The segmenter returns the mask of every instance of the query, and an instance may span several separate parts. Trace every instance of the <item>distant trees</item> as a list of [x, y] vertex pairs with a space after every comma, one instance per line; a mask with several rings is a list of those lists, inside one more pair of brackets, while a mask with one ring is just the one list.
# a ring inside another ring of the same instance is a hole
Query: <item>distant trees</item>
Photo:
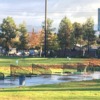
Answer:
[[[47, 20], [47, 24], [46, 43], [47, 51], [49, 54], [52, 50], [52, 52], [59, 50], [69, 50], [73, 49], [76, 45], [77, 44], [83, 45], [87, 45], [88, 49], [88, 53], [89, 51], [89, 47], [93, 44], [95, 43], [100, 44], [100, 36], [99, 36], [96, 41], [96, 38], [94, 30], [94, 22], [92, 18], [88, 18], [84, 24], [81, 24], [77, 22], [72, 23], [67, 17], [64, 17], [61, 21], [59, 25], [58, 32], [57, 32], [53, 26], [53, 20], [52, 20], [48, 18]], [[38, 49], [40, 52], [40, 57], [44, 48], [44, 36], [45, 24], [43, 21], [42, 26], [42, 30], [37, 32], [33, 32], [35, 31], [28, 33], [27, 31], [26, 24], [24, 22], [18, 25], [16, 25], [12, 17], [8, 17], [4, 19], [0, 26], [0, 46], [4, 47], [7, 50], [5, 51], [9, 51], [9, 48], [13, 48], [14, 47], [21, 50], [32, 48]]]

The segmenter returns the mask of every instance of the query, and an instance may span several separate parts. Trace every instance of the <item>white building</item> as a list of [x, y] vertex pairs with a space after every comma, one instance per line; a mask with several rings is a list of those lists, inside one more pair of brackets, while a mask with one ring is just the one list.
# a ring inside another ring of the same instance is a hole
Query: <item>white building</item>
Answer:
[[98, 31], [100, 31], [100, 8], [98, 8]]

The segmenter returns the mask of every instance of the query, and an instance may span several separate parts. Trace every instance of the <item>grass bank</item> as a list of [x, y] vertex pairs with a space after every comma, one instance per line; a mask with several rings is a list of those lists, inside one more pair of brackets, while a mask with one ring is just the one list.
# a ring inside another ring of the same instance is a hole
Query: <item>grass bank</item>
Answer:
[[[0, 72], [5, 74], [5, 76], [9, 76], [10, 72], [10, 66], [11, 64], [16, 65], [17, 65], [16, 61], [18, 61], [18, 66], [22, 66], [27, 67], [26, 70], [29, 69], [30, 71], [31, 73], [31, 70], [30, 70], [31, 68], [27, 68], [31, 66], [33, 65], [31, 64], [35, 64], [48, 65], [54, 65], [58, 64], [56, 65], [66, 64], [71, 63], [69, 64], [74, 63], [82, 62], [87, 59], [83, 59], [77, 58], [78, 59], [74, 58], [70, 59], [70, 60], [66, 58], [39, 58], [25, 57], [26, 58], [18, 57], [2, 57], [4, 56], [0, 57]], [[51, 69], [52, 73], [57, 72], [62, 72], [62, 69], [52, 69], [54, 68]], [[74, 71], [72, 70], [67, 70], [72, 72]]]
[[[25, 57], [26, 58], [18, 57], [13, 57], [9, 56], [11, 57], [4, 56], [6, 57], [1, 56], [3, 57], [0, 57], [0, 73], [4, 73], [6, 76], [9, 76], [10, 72], [10, 65], [17, 65], [16, 61], [18, 61], [18, 66], [22, 67], [26, 67], [27, 68], [23, 68], [19, 69], [21, 68], [16, 68], [18, 72], [18, 69], [20, 73], [21, 69], [23, 69], [26, 71], [24, 72], [25, 74], [27, 70], [28, 73], [31, 73], [32, 71], [32, 64], [36, 64], [37, 66], [37, 64], [41, 66], [43, 65], [47, 68], [46, 69], [50, 68], [51, 69], [45, 71], [51, 71], [52, 73], [59, 72], [57, 73], [62, 73], [62, 71], [65, 72], [76, 72], [77, 70], [78, 69], [74, 66], [77, 66], [73, 64], [81, 63], [82, 63], [86, 64], [83, 62], [91, 60], [93, 63], [93, 60], [92, 59], [78, 58], [70, 58], [72, 59], [64, 58], [41, 58]], [[71, 68], [67, 69], [67, 68], [63, 70], [62, 70], [61, 66], [65, 67], [66, 64], [72, 64], [74, 65], [72, 66], [76, 68], [71, 69], [73, 68], [70, 69]], [[38, 74], [39, 70], [38, 71], [38, 72], [35, 70], [37, 69], [33, 69], [33, 73], [34, 71], [36, 75], [37, 72]], [[100, 62], [99, 59], [96, 59], [96, 60]], [[41, 69], [40, 72], [41, 74]], [[22, 71], [23, 73], [23, 70]]]

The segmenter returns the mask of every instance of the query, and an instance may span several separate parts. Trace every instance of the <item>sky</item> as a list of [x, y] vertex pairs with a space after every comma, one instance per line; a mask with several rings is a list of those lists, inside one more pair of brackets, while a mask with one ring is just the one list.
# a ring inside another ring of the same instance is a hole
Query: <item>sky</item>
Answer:
[[[94, 20], [95, 25], [95, 29], [97, 29], [98, 17], [98, 9], [100, 6], [100, 0], [47, 0], [48, 2], [48, 7], [47, 14], [48, 18], [52, 19], [54, 22], [53, 21], [53, 26], [57, 28], [58, 27], [60, 22], [62, 18], [66, 16], [73, 22], [78, 22], [83, 23], [85, 22], [87, 18], [92, 17]], [[29, 28], [34, 27], [35, 30], [41, 28], [43, 22], [45, 17], [44, 10], [45, 12], [45, 0], [0, 0], [0, 23], [2, 23], [2, 20], [8, 16], [13, 17], [13, 18], [17, 25], [18, 24], [22, 23], [24, 20]]]

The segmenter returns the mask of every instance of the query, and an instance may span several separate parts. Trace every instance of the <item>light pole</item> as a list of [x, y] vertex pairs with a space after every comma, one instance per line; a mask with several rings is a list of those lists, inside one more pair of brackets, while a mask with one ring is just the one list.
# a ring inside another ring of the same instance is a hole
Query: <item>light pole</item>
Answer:
[[47, 52], [47, 42], [46, 44], [47, 40], [46, 42], [47, 38], [46, 40], [47, 36], [47, 0], [45, 0], [45, 31], [44, 44], [44, 54], [46, 58], [47, 54], [46, 50]]

